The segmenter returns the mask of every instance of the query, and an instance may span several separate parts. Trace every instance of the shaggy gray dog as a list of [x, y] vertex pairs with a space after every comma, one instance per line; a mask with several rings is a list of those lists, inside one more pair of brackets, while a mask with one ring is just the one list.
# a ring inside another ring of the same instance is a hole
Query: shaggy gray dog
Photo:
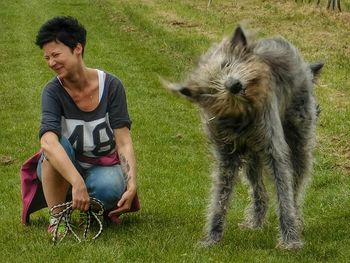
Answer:
[[301, 207], [305, 188], [312, 169], [313, 156], [312, 152], [315, 144], [315, 128], [318, 108], [313, 93], [313, 84], [324, 63], [309, 64], [305, 62], [296, 48], [284, 38], [280, 37], [256, 40], [247, 38], [248, 33], [238, 26], [231, 37], [212, 47], [200, 60], [198, 65], [181, 85], [163, 81], [163, 84], [172, 91], [182, 95], [199, 106], [203, 123], [216, 161], [212, 174], [213, 182], [211, 200], [207, 214], [206, 235], [201, 244], [206, 245], [213, 245], [222, 238], [225, 220], [231, 193], [238, 176], [239, 169], [242, 165], [251, 189], [251, 205], [247, 210], [246, 221], [240, 226], [248, 228], [258, 228], [262, 226], [267, 211], [268, 199], [263, 180], [263, 172], [270, 174], [276, 187], [278, 214], [281, 236], [277, 246], [288, 250], [299, 248], [304, 244], [301, 239], [302, 219]]

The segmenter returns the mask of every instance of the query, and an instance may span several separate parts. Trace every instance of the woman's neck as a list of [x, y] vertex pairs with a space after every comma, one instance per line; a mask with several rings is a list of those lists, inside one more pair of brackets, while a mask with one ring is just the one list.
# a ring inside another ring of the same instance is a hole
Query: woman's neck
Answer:
[[85, 89], [90, 81], [94, 76], [94, 70], [86, 67], [85, 67], [80, 70], [65, 78], [61, 79], [60, 79], [64, 87], [70, 90], [81, 90], [81, 91]]

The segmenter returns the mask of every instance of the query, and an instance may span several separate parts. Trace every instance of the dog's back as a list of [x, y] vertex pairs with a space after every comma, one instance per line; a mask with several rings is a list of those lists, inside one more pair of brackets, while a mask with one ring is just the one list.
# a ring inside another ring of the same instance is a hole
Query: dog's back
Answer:
[[310, 67], [304, 60], [297, 48], [287, 40], [281, 37], [274, 37], [276, 38], [263, 39], [257, 42], [253, 52], [266, 64], [269, 66], [272, 79], [271, 83], [277, 98], [280, 109], [280, 114], [284, 115], [285, 110], [288, 110], [293, 102], [293, 98], [302, 96], [301, 95], [309, 97], [312, 96], [313, 86], [313, 81], [314, 77]]

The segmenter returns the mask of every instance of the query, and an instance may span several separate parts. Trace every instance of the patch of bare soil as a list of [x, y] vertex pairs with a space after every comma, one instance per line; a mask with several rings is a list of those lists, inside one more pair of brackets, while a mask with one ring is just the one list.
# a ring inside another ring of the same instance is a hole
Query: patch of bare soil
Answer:
[[12, 164], [15, 160], [13, 157], [4, 155], [0, 155], [0, 165], [3, 166]]
[[215, 32], [210, 32], [204, 29], [203, 27], [200, 23], [196, 23], [188, 20], [184, 18], [180, 18], [178, 15], [173, 12], [169, 11], [162, 11], [158, 13], [158, 14], [163, 22], [168, 25], [172, 28], [176, 29], [177, 28], [189, 29], [193, 30], [198, 33], [206, 36], [210, 39], [213, 40], [218, 38], [217, 34], [213, 33]]
[[158, 13], [161, 18], [168, 24], [173, 26], [184, 27], [198, 27], [199, 25], [178, 17], [175, 13], [168, 11], [162, 11]]

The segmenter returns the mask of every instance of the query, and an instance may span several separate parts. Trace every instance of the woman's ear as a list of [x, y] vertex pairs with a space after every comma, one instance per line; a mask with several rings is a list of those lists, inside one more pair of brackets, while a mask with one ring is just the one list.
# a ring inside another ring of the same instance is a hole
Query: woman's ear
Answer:
[[84, 50], [83, 46], [79, 43], [78, 42], [75, 48], [74, 47], [73, 53], [80, 55], [83, 55], [83, 50]]

